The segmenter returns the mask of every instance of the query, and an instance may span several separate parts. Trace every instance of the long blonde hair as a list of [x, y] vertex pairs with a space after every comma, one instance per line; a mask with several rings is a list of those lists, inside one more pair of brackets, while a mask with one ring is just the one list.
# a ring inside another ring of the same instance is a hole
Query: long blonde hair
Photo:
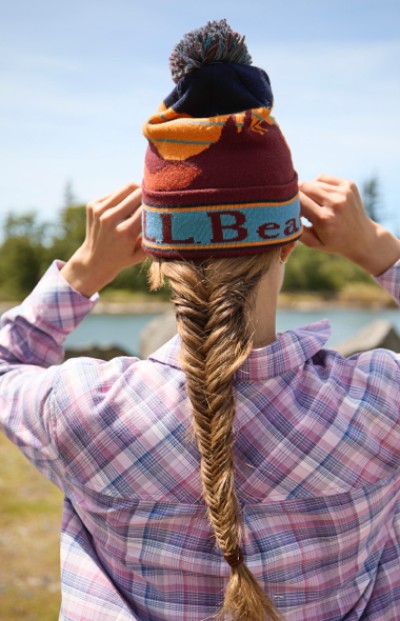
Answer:
[[203, 262], [177, 261], [154, 262], [150, 268], [150, 280], [152, 288], [160, 287], [166, 275], [172, 288], [172, 300], [175, 306], [178, 331], [182, 341], [181, 364], [186, 376], [187, 392], [191, 403], [195, 435], [201, 458], [200, 471], [203, 497], [207, 507], [209, 520], [218, 546], [231, 567], [231, 574], [226, 587], [224, 602], [219, 614], [220, 619], [229, 618], [235, 621], [277, 621], [282, 618], [243, 560], [240, 548], [241, 517], [235, 490], [233, 450], [233, 423], [235, 415], [234, 375], [249, 355], [253, 342], [253, 329], [251, 323], [251, 309], [255, 302], [256, 287], [276, 256], [276, 252], [272, 251], [261, 255], [223, 259], [209, 259]]

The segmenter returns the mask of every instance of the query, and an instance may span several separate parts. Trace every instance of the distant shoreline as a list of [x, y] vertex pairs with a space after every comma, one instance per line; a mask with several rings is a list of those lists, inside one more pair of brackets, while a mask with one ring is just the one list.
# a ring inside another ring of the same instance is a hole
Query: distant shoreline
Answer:
[[[307, 312], [336, 308], [343, 308], [381, 310], [393, 308], [398, 308], [392, 299], [383, 292], [382, 296], [375, 296], [371, 299], [341, 299], [340, 294], [329, 299], [308, 294], [302, 296], [284, 293], [279, 299], [278, 308]], [[100, 299], [91, 314], [100, 315], [138, 315], [151, 314], [158, 315], [173, 311], [172, 303], [165, 301], [154, 301], [150, 300], [136, 301], [109, 301]], [[19, 302], [0, 302], [0, 314], [17, 305]]]

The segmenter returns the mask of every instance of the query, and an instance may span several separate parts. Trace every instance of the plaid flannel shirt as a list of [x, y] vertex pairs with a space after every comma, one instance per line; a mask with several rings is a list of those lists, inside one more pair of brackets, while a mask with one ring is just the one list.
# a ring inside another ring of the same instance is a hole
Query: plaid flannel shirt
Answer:
[[[3, 315], [0, 336], [0, 426], [35, 466], [61, 488], [65, 495], [61, 544], [62, 602], [60, 617], [63, 621], [198, 621], [216, 614], [229, 570], [215, 546], [200, 492], [198, 451], [193, 437], [184, 375], [179, 366], [179, 338], [174, 338], [145, 361], [126, 356], [107, 362], [85, 358], [73, 359], [61, 364], [64, 338], [93, 307], [96, 299], [87, 300], [64, 282], [55, 263], [23, 304]], [[243, 518], [242, 548], [247, 563], [288, 621], [400, 621], [400, 434], [399, 415], [400, 357], [384, 349], [344, 358], [336, 352], [324, 349], [330, 327], [325, 321], [279, 335], [274, 343], [253, 351], [236, 376], [237, 409], [234, 452], [237, 491]], [[379, 278], [381, 285], [400, 300], [400, 261]]]

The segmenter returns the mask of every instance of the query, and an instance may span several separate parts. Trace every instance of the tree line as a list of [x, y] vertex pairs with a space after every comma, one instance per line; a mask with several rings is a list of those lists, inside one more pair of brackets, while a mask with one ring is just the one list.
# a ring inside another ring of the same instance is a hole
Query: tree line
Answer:
[[[67, 192], [67, 204], [61, 209], [55, 222], [40, 222], [37, 212], [33, 211], [20, 215], [10, 213], [6, 216], [3, 227], [2, 243], [0, 247], [0, 299], [10, 301], [23, 299], [33, 288], [51, 262], [56, 258], [66, 261], [85, 239], [85, 205], [75, 203], [70, 192]], [[287, 263], [284, 287], [285, 292], [302, 292], [337, 293], [351, 283], [371, 283], [371, 278], [359, 268], [344, 259], [306, 248], [303, 244], [298, 244], [294, 252], [293, 259]], [[108, 290], [132, 292], [148, 292], [147, 279], [147, 265], [126, 268], [107, 288]], [[374, 177], [363, 184], [364, 203], [371, 217], [376, 220], [382, 220], [382, 213], [378, 180]], [[166, 297], [169, 292], [163, 292]]]

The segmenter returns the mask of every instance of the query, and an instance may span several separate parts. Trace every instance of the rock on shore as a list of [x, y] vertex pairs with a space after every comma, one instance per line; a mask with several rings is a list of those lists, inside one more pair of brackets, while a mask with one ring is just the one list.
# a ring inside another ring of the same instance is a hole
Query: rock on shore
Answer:
[[378, 319], [368, 324], [355, 333], [353, 336], [338, 344], [335, 348], [340, 353], [347, 357], [353, 354], [379, 348], [383, 348], [391, 350], [400, 354], [400, 336], [390, 322], [382, 319]]

